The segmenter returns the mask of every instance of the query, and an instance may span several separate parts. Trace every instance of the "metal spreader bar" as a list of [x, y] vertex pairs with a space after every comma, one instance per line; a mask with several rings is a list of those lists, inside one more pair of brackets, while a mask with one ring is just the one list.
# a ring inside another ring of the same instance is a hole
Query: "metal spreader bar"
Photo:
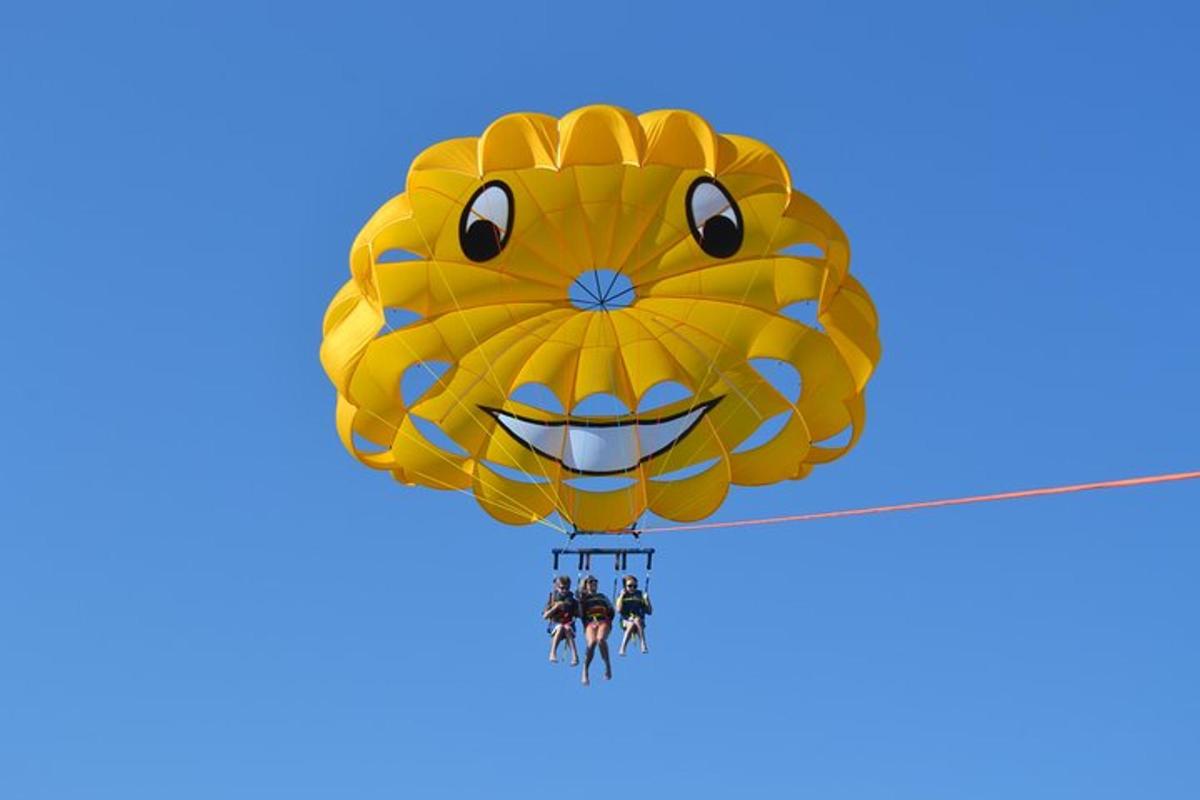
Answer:
[[632, 535], [635, 539], [639, 538], [641, 532], [635, 523], [627, 528], [612, 530], [587, 530], [574, 527], [568, 534], [569, 539], [573, 539], [577, 536], [609, 536]]
[[554, 548], [552, 552], [553, 560], [553, 570], [559, 570], [560, 556], [569, 555], [576, 555], [578, 560], [578, 569], [581, 573], [591, 570], [591, 558], [595, 555], [605, 556], [610, 555], [614, 557], [614, 569], [621, 571], [627, 570], [627, 560], [629, 555], [645, 556], [645, 567], [647, 572], [651, 571], [653, 558], [655, 552], [655, 548]]

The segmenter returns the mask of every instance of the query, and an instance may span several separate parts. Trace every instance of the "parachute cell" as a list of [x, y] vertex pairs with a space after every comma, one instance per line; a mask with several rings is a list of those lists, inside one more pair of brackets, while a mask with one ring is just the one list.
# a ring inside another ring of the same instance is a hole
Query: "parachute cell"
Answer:
[[[876, 313], [867, 292], [849, 273], [849, 246], [839, 226], [816, 202], [794, 190], [785, 164], [772, 149], [750, 138], [715, 134], [703, 119], [686, 111], [657, 111], [637, 116], [612, 106], [588, 106], [559, 119], [518, 113], [498, 119], [480, 136], [434, 144], [412, 163], [404, 193], [384, 204], [357, 235], [350, 252], [351, 279], [336, 295], [326, 315], [321, 360], [338, 393], [337, 425], [343, 442], [358, 459], [409, 484], [471, 492], [490, 515], [509, 524], [527, 524], [555, 514], [584, 530], [626, 529], [647, 510], [676, 522], [698, 520], [717, 510], [732, 484], [758, 485], [801, 477], [852, 448], [864, 423], [864, 389], [880, 357]], [[800, 376], [798, 398], [779, 391], [749, 362], [759, 359], [782, 360]], [[407, 398], [400, 388], [406, 370], [428, 364], [449, 365]], [[605, 415], [575, 413], [591, 396], [614, 396], [629, 412]], [[624, 476], [631, 481], [615, 491], [580, 489], [581, 476]], [[662, 383], [682, 387], [683, 398], [664, 405], [642, 399]], [[815, 304], [816, 325], [805, 324], [784, 309], [805, 302]], [[768, 421], [783, 416], [775, 437], [740, 448]], [[527, 384], [553, 394], [556, 404], [520, 402]], [[414, 420], [439, 428], [444, 437], [423, 435]], [[813, 445], [842, 434], [841, 446]]]

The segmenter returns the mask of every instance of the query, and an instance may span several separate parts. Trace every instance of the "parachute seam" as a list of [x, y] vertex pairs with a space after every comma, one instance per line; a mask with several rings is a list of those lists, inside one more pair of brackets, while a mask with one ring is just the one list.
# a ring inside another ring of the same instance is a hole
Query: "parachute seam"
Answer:
[[[447, 462], [461, 470], [463, 469], [463, 463], [446, 454], [442, 449], [435, 446], [431, 443], [425, 441], [423, 433], [419, 440], [420, 444], [433, 452]], [[450, 389], [447, 385], [444, 393], [449, 393], [452, 399], [468, 412], [468, 417], [475, 421], [484, 431], [490, 437], [494, 430], [490, 430], [481, 424], [477, 418], [471, 411], [470, 407], [462, 401], [460, 397]], [[365, 406], [355, 405], [356, 410], [362, 411], [382, 422], [394, 431], [393, 442], [399, 434], [399, 426], [392, 423]], [[540, 519], [534, 511], [520, 503], [521, 502], [501, 491], [498, 492], [512, 503], [516, 504], [517, 508], [532, 518], [536, 519]], [[397, 340], [402, 342], [414, 357], [418, 355], [408, 342], [401, 338]], [[425, 362], [419, 360], [418, 363], [421, 363], [432, 375], [432, 371]], [[414, 410], [411, 408], [406, 408], [404, 412], [406, 416]], [[428, 477], [423, 473], [415, 471], [412, 473]], [[391, 327], [385, 320], [385, 326]], [[477, 458], [477, 455], [473, 455], [472, 458]], [[441, 339], [440, 331], [437, 332]], [[414, 402], [413, 406], [418, 405]], [[401, 465], [402, 470], [405, 468]]]
[[[475, 332], [469, 321], [463, 316], [462, 321], [467, 329], [476, 345], [479, 349], [479, 353], [489, 373], [494, 381], [498, 390], [503, 393], [505, 391], [500, 380], [497, 375], [493, 366]], [[445, 278], [442, 270], [439, 267], [438, 271], [457, 308], [459, 305], [457, 296], [449, 282]], [[542, 484], [535, 483], [546, 497], [553, 502], [553, 497], [544, 488]], [[419, 225], [418, 230], [427, 248], [429, 247], [429, 243]], [[475, 416], [472, 410], [468, 409], [468, 414], [471, 418], [476, 420], [477, 424], [483, 425]], [[507, 450], [502, 444], [501, 446], [505, 453], [514, 463], [518, 463]], [[522, 468], [518, 469], [532, 479], [533, 474]], [[491, 431], [484, 429], [489, 435], [489, 439], [494, 438], [490, 435], [494, 433], [494, 425]], [[461, 399], [456, 395], [452, 395], [456, 402], [462, 403]], [[543, 472], [543, 476], [549, 481], [549, 476]], [[541, 466], [540, 462], [534, 462], [539, 464]], [[459, 312], [461, 316], [461, 308]], [[508, 311], [507, 305], [505, 308]]]

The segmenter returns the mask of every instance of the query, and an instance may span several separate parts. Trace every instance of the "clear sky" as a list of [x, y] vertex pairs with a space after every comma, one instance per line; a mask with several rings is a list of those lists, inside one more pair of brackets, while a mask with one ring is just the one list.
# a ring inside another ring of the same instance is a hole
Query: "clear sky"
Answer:
[[0, 464], [0, 798], [491, 798], [628, 794], [657, 797], [791, 796], [830, 799], [1186, 798], [1200, 796], [1199, 484], [1184, 484], [988, 506], [658, 538], [651, 656], [621, 659], [614, 682], [582, 690], [569, 667], [547, 665], [540, 610], [550, 575], [551, 531], [495, 525], [466, 497], [403, 488], [353, 462], [334, 436], [332, 390], [316, 359], [321, 314], [347, 273], [348, 244], [375, 207], [401, 189], [409, 160], [433, 141], [478, 133], [496, 116], [521, 109], [560, 114], [585, 103], [692, 108], [722, 130], [760, 137], [787, 158], [797, 186], [823, 203], [850, 233], [856, 271], [879, 304], [885, 356], [870, 390], [867, 432], [854, 453], [802, 482], [734, 493], [718, 518], [779, 514], [1200, 468], [1198, 295], [1198, 15], [1191, 4], [639, 3], [235, 4], [115, 3], [6, 8], [0, 23], [0, 241], [4, 443]]

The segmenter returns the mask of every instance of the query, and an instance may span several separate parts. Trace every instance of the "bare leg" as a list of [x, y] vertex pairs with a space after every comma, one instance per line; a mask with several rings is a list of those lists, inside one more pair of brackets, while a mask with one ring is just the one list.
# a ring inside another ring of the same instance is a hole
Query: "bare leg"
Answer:
[[549, 661], [556, 663], [558, 660], [557, 655], [557, 651], [563, 636], [563, 625], [556, 625], [552, 634], [550, 646]]
[[618, 655], [622, 657], [626, 655], [626, 650], [629, 642], [635, 631], [634, 625], [635, 623], [631, 621], [626, 621], [624, 632], [618, 651]]
[[571, 657], [570, 666], [576, 666], [579, 664], [579, 656], [575, 640], [575, 636], [572, 630], [568, 627], [564, 627], [565, 635], [566, 640], [571, 653]]
[[644, 654], [648, 653], [648, 647], [645, 630], [644, 619], [638, 618], [635, 623], [636, 630], [636, 634], [639, 640], [640, 652]]
[[611, 680], [612, 676], [612, 670], [607, 639], [611, 630], [611, 622], [603, 622], [597, 625], [596, 637], [598, 641], [601, 656], [604, 662], [605, 668], [605, 678]]
[[585, 629], [585, 635], [586, 647], [581, 680], [584, 685], [590, 685], [589, 674], [590, 665], [593, 659], [596, 646], [596, 631], [599, 626], [588, 625]]

